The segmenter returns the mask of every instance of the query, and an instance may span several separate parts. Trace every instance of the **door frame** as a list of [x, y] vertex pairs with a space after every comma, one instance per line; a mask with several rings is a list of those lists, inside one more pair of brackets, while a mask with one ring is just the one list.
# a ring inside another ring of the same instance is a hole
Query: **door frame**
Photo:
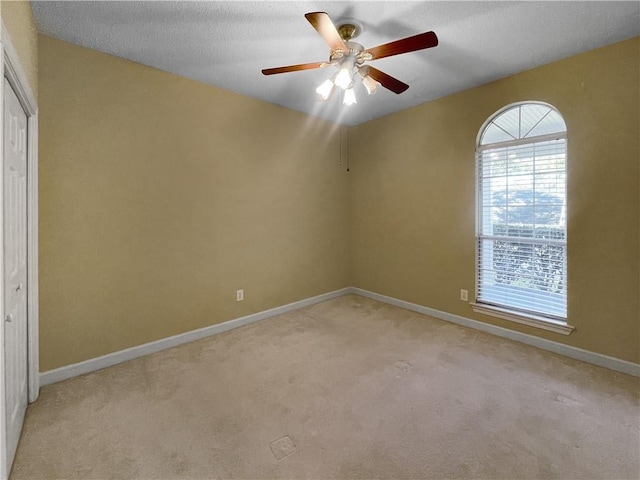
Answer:
[[[38, 109], [37, 102], [18, 57], [5, 25], [1, 21], [0, 44], [0, 69], [14, 90], [27, 116], [27, 315], [28, 400], [31, 404], [38, 398], [39, 392], [38, 287]], [[0, 478], [8, 478], [11, 466], [7, 464], [6, 453], [6, 407], [5, 384], [4, 328], [0, 328]], [[4, 249], [1, 241], [4, 237], [3, 221], [0, 221], [0, 265], [4, 265]], [[0, 212], [4, 213], [4, 206], [2, 168], [0, 168]], [[3, 135], [0, 135], [0, 160], [4, 165]], [[4, 301], [0, 301], [0, 322], [4, 322], [5, 312]], [[4, 275], [0, 273], [0, 293], [4, 296]], [[0, 132], [4, 132], [4, 115], [0, 115]], [[0, 105], [4, 105], [4, 92], [0, 87]]]

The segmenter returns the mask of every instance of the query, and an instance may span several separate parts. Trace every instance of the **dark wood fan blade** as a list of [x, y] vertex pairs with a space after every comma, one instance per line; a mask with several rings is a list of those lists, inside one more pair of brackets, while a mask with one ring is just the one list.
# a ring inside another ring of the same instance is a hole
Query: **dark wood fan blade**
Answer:
[[267, 69], [263, 69], [262, 72], [265, 75], [269, 75], [283, 73], [298, 71], [314, 69], [320, 68], [327, 65], [325, 62], [316, 62], [314, 63], [310, 63], [294, 65], [272, 68]]
[[391, 56], [410, 52], [433, 47], [438, 46], [438, 39], [435, 33], [431, 31], [420, 34], [395, 41], [364, 50], [363, 54], [370, 54], [373, 60], [379, 59]]
[[326, 43], [330, 46], [331, 52], [338, 50], [342, 50], [344, 53], [348, 51], [346, 44], [340, 36], [335, 26], [326, 12], [312, 12], [305, 14], [305, 17], [322, 37]]
[[375, 68], [368, 66], [368, 75], [375, 80], [379, 82], [382, 86], [395, 93], [399, 94], [406, 91], [410, 86], [393, 77]]

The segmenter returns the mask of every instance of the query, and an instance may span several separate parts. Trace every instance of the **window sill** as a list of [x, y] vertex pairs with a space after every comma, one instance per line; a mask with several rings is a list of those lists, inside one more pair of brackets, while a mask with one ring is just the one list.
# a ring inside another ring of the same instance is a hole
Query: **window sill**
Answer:
[[506, 309], [493, 306], [475, 303], [470, 303], [474, 312], [503, 319], [541, 329], [565, 335], [570, 335], [575, 328], [565, 323], [531, 315], [531, 316], [516, 312]]

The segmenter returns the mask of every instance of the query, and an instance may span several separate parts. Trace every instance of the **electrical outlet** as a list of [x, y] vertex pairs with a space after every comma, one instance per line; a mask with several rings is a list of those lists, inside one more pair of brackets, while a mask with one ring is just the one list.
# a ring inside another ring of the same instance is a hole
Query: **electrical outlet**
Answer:
[[468, 301], [468, 291], [464, 289], [461, 289], [460, 292], [460, 300], [464, 301]]
[[236, 291], [236, 301], [243, 301], [244, 299], [244, 290], [242, 289]]

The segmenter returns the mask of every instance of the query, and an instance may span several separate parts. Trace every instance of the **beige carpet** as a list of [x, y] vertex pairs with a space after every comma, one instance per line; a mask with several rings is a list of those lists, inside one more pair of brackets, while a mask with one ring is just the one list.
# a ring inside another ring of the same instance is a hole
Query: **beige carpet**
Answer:
[[30, 406], [11, 478], [317, 478], [500, 478], [631, 479], [640, 477], [640, 380], [357, 296], [350, 295], [121, 365], [43, 388], [39, 401]]

